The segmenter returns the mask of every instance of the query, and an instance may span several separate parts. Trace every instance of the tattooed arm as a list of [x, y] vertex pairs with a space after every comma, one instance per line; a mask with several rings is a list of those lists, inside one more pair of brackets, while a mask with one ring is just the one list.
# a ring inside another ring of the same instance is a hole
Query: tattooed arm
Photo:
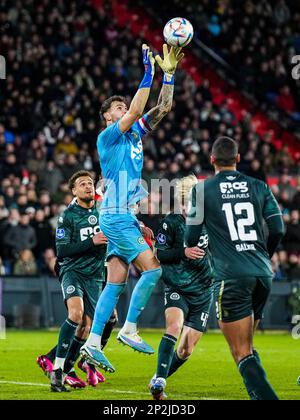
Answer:
[[166, 114], [171, 111], [172, 107], [173, 96], [174, 90], [174, 74], [177, 66], [179, 62], [183, 59], [184, 55], [179, 47], [171, 47], [169, 51], [167, 44], [163, 44], [163, 60], [158, 54], [155, 58], [164, 73], [163, 81], [163, 85], [160, 93], [157, 105], [148, 112], [147, 117], [147, 122], [152, 130], [154, 129]]
[[155, 129], [160, 121], [171, 111], [172, 107], [174, 89], [174, 85], [170, 84], [163, 84], [159, 97], [158, 101], [156, 106], [151, 109], [147, 114], [147, 121], [151, 129]]

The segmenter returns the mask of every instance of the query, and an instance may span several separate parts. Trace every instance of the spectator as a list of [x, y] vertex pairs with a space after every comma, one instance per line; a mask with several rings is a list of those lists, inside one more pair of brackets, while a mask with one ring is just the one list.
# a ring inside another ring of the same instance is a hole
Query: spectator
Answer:
[[65, 135], [61, 141], [59, 142], [58, 143], [55, 148], [55, 155], [63, 154], [67, 155], [74, 154], [72, 155], [77, 155], [79, 151], [78, 147], [74, 141], [73, 142], [71, 138], [69, 135]]
[[289, 257], [289, 263], [288, 276], [290, 281], [296, 280], [300, 281], [300, 254], [296, 254], [292, 253]]
[[260, 161], [258, 159], [254, 159], [251, 163], [250, 165], [250, 169], [245, 173], [248, 175], [266, 182], [266, 175], [263, 169], [262, 169]]
[[53, 162], [55, 161], [50, 160], [49, 162], [48, 160], [45, 170], [39, 173], [39, 184], [40, 188], [49, 191], [49, 192], [52, 196], [58, 192], [59, 186], [63, 181], [64, 177], [63, 177], [61, 169]]
[[52, 248], [48, 248], [47, 250], [46, 248], [43, 254], [43, 259], [41, 267], [41, 273], [45, 275], [56, 276], [54, 269], [56, 261], [56, 257], [53, 249]]
[[29, 225], [29, 215], [25, 214], [21, 214], [20, 218], [20, 222], [15, 226], [9, 226], [5, 233], [3, 241], [5, 246], [7, 246], [10, 251], [10, 254], [14, 256], [20, 252], [21, 250], [26, 249], [32, 250], [37, 244], [37, 240], [35, 231], [32, 226]]
[[284, 239], [285, 250], [286, 249], [288, 253], [295, 253], [300, 254], [300, 214], [299, 210], [292, 210], [290, 216], [290, 221], [287, 225], [286, 232]]
[[42, 209], [38, 209], [35, 215], [35, 218], [32, 224], [36, 234], [37, 243], [34, 249], [34, 254], [38, 261], [42, 258], [42, 254], [44, 253], [46, 249], [54, 247], [54, 240], [51, 226], [47, 220], [46, 221], [45, 213]]
[[28, 249], [24, 249], [19, 252], [19, 255], [14, 265], [13, 271], [13, 275], [34, 276], [38, 274], [37, 267], [32, 251]]
[[272, 258], [272, 268], [274, 275], [274, 281], [284, 281], [287, 279], [287, 275], [284, 270], [280, 263], [280, 259], [279, 258], [278, 253], [275, 253]]

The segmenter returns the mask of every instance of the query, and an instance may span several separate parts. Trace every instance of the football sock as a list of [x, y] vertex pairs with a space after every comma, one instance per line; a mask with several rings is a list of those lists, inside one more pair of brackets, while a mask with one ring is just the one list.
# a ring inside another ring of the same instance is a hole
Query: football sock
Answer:
[[117, 304], [119, 297], [123, 291], [127, 283], [117, 284], [111, 283], [107, 283], [98, 300], [95, 312], [91, 333], [86, 344], [89, 346], [97, 347], [100, 351], [101, 347], [101, 341], [97, 342], [95, 341], [97, 337], [102, 336], [104, 328]]
[[57, 345], [49, 351], [46, 355], [47, 358], [53, 363], [55, 359], [56, 355], [57, 347]]
[[113, 314], [108, 321], [105, 326], [102, 334], [101, 343], [102, 349], [105, 347], [109, 339], [114, 327], [115, 326], [117, 321], [115, 315]]
[[61, 368], [63, 369], [63, 365], [68, 352], [72, 341], [75, 335], [76, 330], [78, 326], [78, 324], [72, 321], [68, 318], [63, 324], [61, 327], [58, 342], [54, 367], [54, 370]]
[[254, 354], [255, 358], [260, 365], [261, 363], [261, 362], [259, 354], [256, 349], [253, 348], [252, 353], [253, 351], [253, 356]]
[[135, 287], [131, 297], [129, 308], [126, 321], [133, 323], [137, 323], [138, 318], [146, 305], [157, 283], [161, 276], [162, 272], [161, 268], [157, 268], [152, 270], [144, 271]]
[[177, 353], [177, 351], [174, 351], [172, 359], [169, 370], [168, 374], [168, 378], [169, 377], [178, 370], [178, 368], [184, 364], [188, 359], [180, 359]]
[[74, 367], [75, 363], [78, 358], [80, 353], [80, 349], [84, 344], [86, 340], [83, 340], [75, 336], [71, 344], [67, 355], [65, 360], [64, 367], [64, 373], [69, 373], [72, 369]]
[[256, 357], [252, 354], [251, 354], [240, 361], [238, 365], [239, 370], [250, 397], [253, 400], [277, 400], [279, 399], [271, 386], [267, 380], [265, 371], [262, 367], [257, 361]]
[[177, 338], [173, 336], [165, 333], [161, 340], [158, 351], [158, 359], [156, 377], [158, 377], [166, 379], [168, 376], [169, 369], [172, 361], [174, 350], [175, 345], [177, 341]]

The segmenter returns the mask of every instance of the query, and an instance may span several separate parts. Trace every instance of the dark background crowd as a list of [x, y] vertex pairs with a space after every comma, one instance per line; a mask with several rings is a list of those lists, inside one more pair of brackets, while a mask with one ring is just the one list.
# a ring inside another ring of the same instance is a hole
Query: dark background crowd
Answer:
[[[130, 101], [138, 86], [143, 74], [141, 55], [142, 38], [133, 36], [129, 27], [119, 29], [110, 12], [110, 2], [104, 2], [104, 7], [97, 10], [86, 1], [40, 0], [9, 1], [1, 0], [0, 5], [0, 52], [7, 60], [7, 78], [0, 81], [0, 274], [29, 275], [52, 273], [55, 258], [54, 233], [58, 216], [73, 199], [66, 181], [77, 170], [84, 169], [92, 171], [98, 181], [100, 172], [95, 142], [101, 126], [99, 111], [101, 103], [112, 94], [122, 94]], [[146, 137], [144, 143], [145, 160], [143, 178], [149, 185], [154, 177], [172, 179], [194, 173], [199, 177], [213, 173], [209, 158], [212, 141], [220, 135], [230, 135], [239, 142], [242, 159], [239, 169], [247, 174], [266, 181], [268, 176], [274, 178], [272, 189], [282, 208], [287, 228], [287, 232], [281, 248], [274, 258], [273, 263], [276, 280], [300, 279], [300, 162], [293, 159], [287, 145], [279, 149], [274, 146], [270, 132], [259, 135], [248, 111], [238, 122], [226, 101], [217, 106], [213, 101], [213, 92], [209, 80], [204, 78], [198, 86], [189, 75], [179, 69], [176, 75], [176, 85], [173, 109], [160, 124], [158, 129]], [[234, 28], [240, 16], [236, 2], [195, 2], [197, 19], [215, 20], [221, 31], [200, 25], [204, 42], [214, 47], [235, 65], [237, 72], [246, 76], [250, 89], [257, 88], [258, 95], [277, 101], [284, 86], [288, 86], [294, 105], [290, 112], [293, 118], [298, 119], [299, 96], [293, 94], [293, 83], [290, 79], [287, 64], [289, 50], [298, 51], [299, 45], [295, 40], [299, 34], [299, 16], [290, 9], [290, 16], [280, 23], [284, 14], [272, 12], [267, 6], [275, 2], [260, 1], [261, 12], [252, 2], [247, 2], [247, 15], [243, 14], [247, 31], [236, 32]], [[161, 75], [158, 68], [148, 106], [155, 106], [161, 86]], [[155, 231], [159, 218], [151, 212], [141, 218]], [[253, 13], [258, 13], [272, 26], [264, 27], [262, 22], [253, 26]], [[235, 44], [243, 51], [241, 58], [235, 63]], [[160, 197], [150, 193], [150, 199], [153, 206], [157, 205]], [[271, 31], [262, 43], [259, 31]], [[268, 86], [263, 81], [266, 76], [264, 70], [265, 62], [268, 68]], [[219, 12], [211, 8], [212, 3], [219, 5]], [[248, 73], [239, 67], [248, 64]], [[274, 3], [289, 6], [288, 2], [280, 1]], [[265, 91], [260, 89], [255, 80], [264, 86]], [[226, 12], [231, 16], [230, 20], [223, 18]], [[259, 37], [259, 47], [253, 40]], [[269, 76], [278, 73], [278, 79]], [[268, 47], [274, 44], [273, 50]]]

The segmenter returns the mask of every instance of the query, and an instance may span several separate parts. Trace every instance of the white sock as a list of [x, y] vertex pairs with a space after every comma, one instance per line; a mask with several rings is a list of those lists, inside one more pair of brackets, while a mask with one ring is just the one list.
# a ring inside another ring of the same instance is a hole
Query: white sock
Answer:
[[101, 336], [98, 335], [93, 333], [90, 333], [90, 334], [87, 341], [86, 340], [85, 346], [89, 346], [95, 348], [100, 351], [101, 351]]
[[56, 357], [54, 365], [53, 370], [56, 370], [61, 368], [63, 371], [64, 367], [65, 358], [60, 358]]
[[126, 321], [125, 321], [124, 325], [121, 330], [125, 333], [127, 333], [131, 334], [136, 332], [137, 330], [137, 324], [135, 323], [130, 322]]

